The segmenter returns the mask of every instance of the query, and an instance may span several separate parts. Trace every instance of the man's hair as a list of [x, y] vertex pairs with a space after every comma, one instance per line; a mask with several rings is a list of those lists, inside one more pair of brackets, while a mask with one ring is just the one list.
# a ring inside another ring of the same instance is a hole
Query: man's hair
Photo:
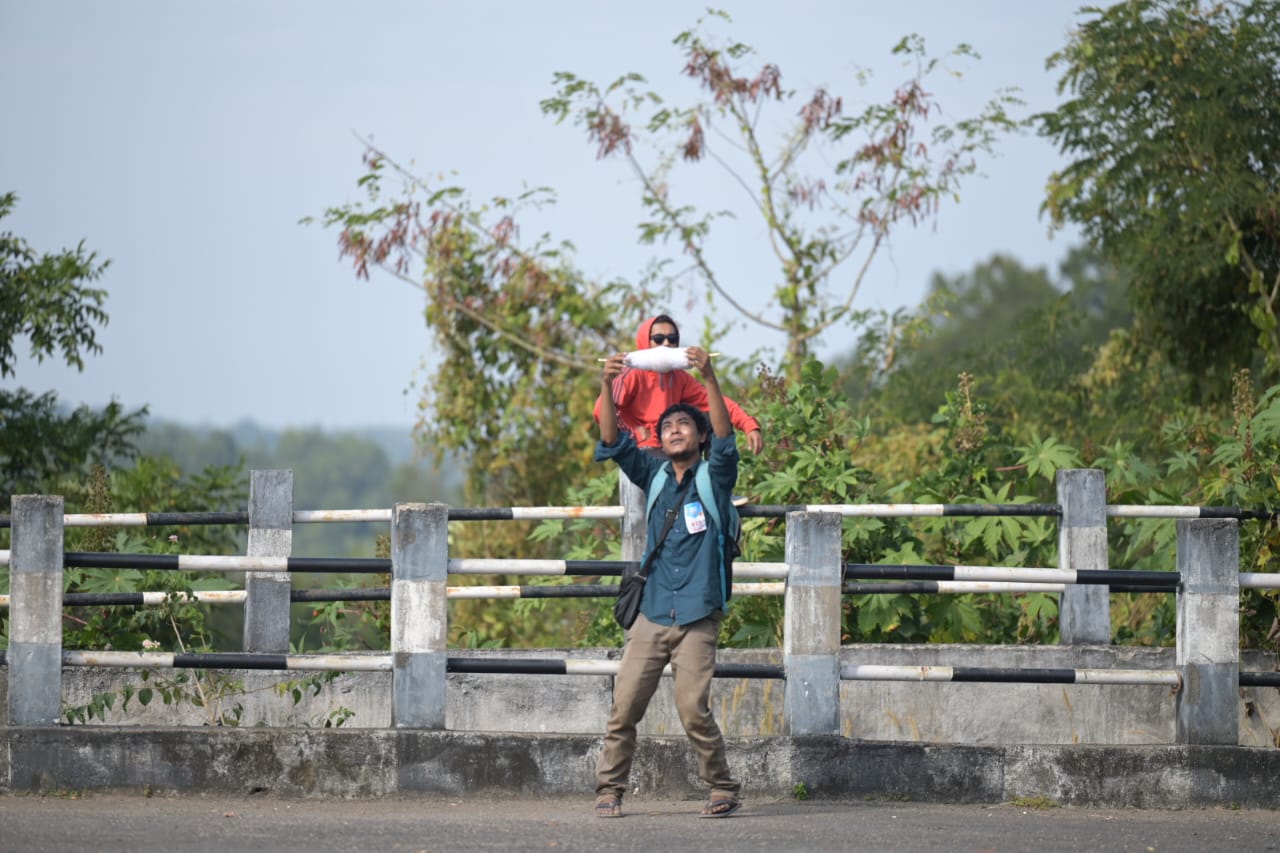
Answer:
[[703, 438], [699, 446], [699, 451], [705, 453], [709, 448], [712, 431], [708, 415], [689, 403], [680, 402], [673, 404], [663, 411], [657, 422], [659, 441], [661, 438], [663, 425], [666, 419], [674, 414], [681, 413], [687, 414], [693, 421], [696, 429]]
[[653, 325], [662, 324], [667, 324], [672, 326], [679, 334], [679, 328], [677, 323], [668, 315], [664, 314], [657, 315], [659, 316], [654, 317], [650, 324], [651, 329]]

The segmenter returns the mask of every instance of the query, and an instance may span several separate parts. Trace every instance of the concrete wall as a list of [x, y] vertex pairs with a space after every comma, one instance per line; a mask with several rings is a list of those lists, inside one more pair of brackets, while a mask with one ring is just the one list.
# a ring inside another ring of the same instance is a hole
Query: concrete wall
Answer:
[[[0, 791], [82, 792], [107, 789], [157, 793], [248, 794], [266, 792], [284, 796], [361, 798], [403, 794], [538, 796], [578, 794], [589, 804], [600, 737], [584, 735], [525, 735], [390, 729], [332, 729], [73, 727], [0, 727]], [[790, 797], [801, 784], [812, 798], [900, 799], [963, 803], [1000, 803], [1023, 798], [1045, 798], [1061, 804], [1154, 808], [1207, 806], [1280, 807], [1280, 750], [1217, 746], [1001, 746], [868, 743], [832, 735], [727, 739], [729, 762], [748, 799]], [[630, 779], [635, 794], [690, 799], [706, 796], [697, 778], [694, 755], [683, 735], [640, 739]]]
[[[840, 734], [850, 739], [903, 743], [1160, 745], [1175, 742], [1175, 698], [1172, 689], [1159, 686], [994, 684], [844, 681], [840, 688]], [[475, 675], [449, 675], [445, 727], [454, 732], [597, 734], [603, 732], [613, 681], [606, 676]], [[299, 704], [276, 687], [308, 674], [240, 671], [217, 673], [224, 683], [239, 682], [244, 689], [222, 699], [224, 709], [242, 704], [241, 726], [322, 728], [338, 708], [353, 712], [343, 728], [380, 729], [391, 726], [391, 673], [341, 673], [314, 695], [308, 688]], [[841, 663], [1021, 668], [1172, 669], [1174, 650], [1107, 646], [1057, 647], [871, 645], [843, 647]], [[713, 684], [713, 704], [723, 730], [732, 737], [778, 736], [785, 732], [784, 682], [764, 679], [717, 679]], [[1239, 745], [1274, 748], [1280, 740], [1280, 689], [1246, 688], [1239, 691]], [[145, 708], [136, 699], [122, 712], [119, 699], [105, 721], [110, 725], [167, 727], [210, 725], [210, 712], [189, 702], [164, 705], [158, 696]], [[137, 688], [145, 686], [136, 671], [105, 668], [69, 668], [64, 671], [64, 705], [85, 705], [98, 693], [119, 692], [127, 680]], [[640, 728], [645, 735], [681, 735], [668, 681], [663, 683]], [[616, 658], [620, 649], [468, 653], [477, 657], [516, 656], [524, 658]], [[779, 650], [721, 650], [722, 662], [781, 663]], [[1245, 671], [1269, 671], [1276, 667], [1276, 656], [1246, 651], [1241, 660]], [[181, 670], [151, 676], [172, 678]], [[0, 694], [7, 680], [0, 676]]]

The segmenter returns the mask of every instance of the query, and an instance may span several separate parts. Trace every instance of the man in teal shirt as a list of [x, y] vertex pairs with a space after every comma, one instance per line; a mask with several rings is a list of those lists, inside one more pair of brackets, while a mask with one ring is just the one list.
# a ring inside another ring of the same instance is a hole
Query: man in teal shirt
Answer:
[[[699, 776], [711, 787], [710, 797], [700, 814], [704, 817], [725, 817], [739, 809], [741, 784], [730, 775], [724, 739], [710, 709], [710, 686], [714, 671], [719, 630], [728, 595], [722, 575], [719, 531], [701, 501], [720, 500], [719, 518], [729, 518], [728, 504], [736, 484], [739, 458], [732, 425], [709, 355], [699, 347], [688, 348], [690, 366], [699, 370], [707, 391], [710, 418], [688, 404], [674, 404], [659, 417], [658, 430], [665, 461], [640, 451], [630, 433], [620, 433], [612, 397], [612, 382], [624, 368], [624, 354], [617, 354], [605, 361], [599, 405], [600, 442], [594, 455], [597, 461], [612, 459], [629, 479], [647, 492], [659, 471], [665, 468], [668, 476], [648, 516], [646, 555], [654, 548], [668, 511], [676, 516], [652, 561], [639, 615], [627, 635], [603, 747], [596, 769], [596, 814], [600, 817], [619, 817], [636, 743], [636, 729], [668, 663], [673, 668], [675, 704], [685, 730], [697, 753]], [[715, 495], [699, 495], [691, 482], [699, 465], [708, 465]]]

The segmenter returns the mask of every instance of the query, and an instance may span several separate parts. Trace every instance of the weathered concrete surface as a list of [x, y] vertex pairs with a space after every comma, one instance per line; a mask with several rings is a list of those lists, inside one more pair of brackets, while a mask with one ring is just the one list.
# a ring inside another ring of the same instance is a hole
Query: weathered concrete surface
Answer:
[[[840, 735], [860, 740], [924, 743], [1165, 745], [1175, 742], [1176, 692], [1165, 686], [1055, 685], [843, 681], [840, 685]], [[604, 730], [613, 679], [603, 676], [455, 675], [448, 676], [445, 729], [456, 731], [598, 734]], [[214, 687], [237, 683], [243, 688], [222, 698], [223, 709], [241, 706], [240, 726], [323, 727], [337, 710], [350, 711], [343, 728], [389, 728], [391, 724], [391, 677], [389, 673], [351, 673], [339, 675], [313, 695], [309, 687], [298, 705], [274, 686], [303, 678], [308, 674], [225, 670]], [[1022, 668], [1174, 669], [1174, 650], [1115, 646], [1066, 647], [871, 645], [842, 647], [841, 663]], [[750, 737], [785, 734], [785, 683], [778, 680], [715, 679], [711, 698], [719, 722], [727, 736]], [[1280, 741], [1280, 689], [1248, 688], [1239, 691], [1239, 745], [1272, 748]], [[144, 726], [211, 725], [209, 708], [182, 701], [166, 706], [157, 698], [144, 708], [135, 698], [124, 712], [118, 698], [106, 721], [110, 725]], [[87, 705], [95, 694], [118, 692], [125, 683], [144, 687], [137, 671], [71, 667], [63, 672], [63, 702], [71, 707]], [[643, 735], [677, 735], [683, 732], [665, 679], [640, 727]], [[618, 649], [467, 652], [476, 657], [611, 659], [621, 655]], [[782, 652], [775, 650], [721, 650], [721, 661], [782, 664]], [[1269, 671], [1277, 668], [1276, 655], [1247, 651], [1241, 654], [1242, 671]], [[0, 666], [0, 715], [3, 711], [6, 682]], [[153, 673], [150, 685], [174, 673]]]
[[[264, 792], [293, 797], [377, 798], [396, 794], [557, 796], [589, 793], [600, 738], [592, 736], [464, 733], [381, 730], [226, 728], [51, 727], [2, 729], [6, 791], [151, 791], [169, 793], [241, 794]], [[1280, 808], [1280, 750], [1214, 746], [998, 746], [867, 743], [836, 736], [730, 738], [728, 758], [753, 797], [787, 797], [800, 785], [815, 798], [893, 798], [920, 802], [999, 803], [1022, 798], [1043, 798], [1062, 804], [1155, 808], [1231, 805]], [[702, 793], [693, 754], [683, 736], [641, 738], [631, 778], [636, 794], [648, 797], [697, 797]]]

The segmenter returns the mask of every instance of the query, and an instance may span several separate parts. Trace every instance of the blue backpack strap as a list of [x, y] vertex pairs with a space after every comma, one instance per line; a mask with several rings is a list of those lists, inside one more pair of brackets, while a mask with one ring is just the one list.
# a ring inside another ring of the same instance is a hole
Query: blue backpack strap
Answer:
[[696, 471], [694, 485], [703, 501], [706, 512], [710, 515], [723, 539], [723, 526], [721, 522], [715, 491], [711, 483], [709, 465], [705, 464], [700, 464]]
[[721, 519], [716, 494], [711, 481], [709, 465], [704, 463], [699, 465], [696, 471], [694, 484], [702, 500], [705, 512], [709, 515], [715, 524], [717, 532], [717, 546], [720, 557], [720, 575], [723, 601], [727, 603], [729, 599], [729, 591], [727, 587], [724, 562], [725, 536], [725, 529]]
[[665, 465], [658, 470], [650, 483], [646, 497], [646, 522], [659, 493], [663, 490], [668, 477]]

